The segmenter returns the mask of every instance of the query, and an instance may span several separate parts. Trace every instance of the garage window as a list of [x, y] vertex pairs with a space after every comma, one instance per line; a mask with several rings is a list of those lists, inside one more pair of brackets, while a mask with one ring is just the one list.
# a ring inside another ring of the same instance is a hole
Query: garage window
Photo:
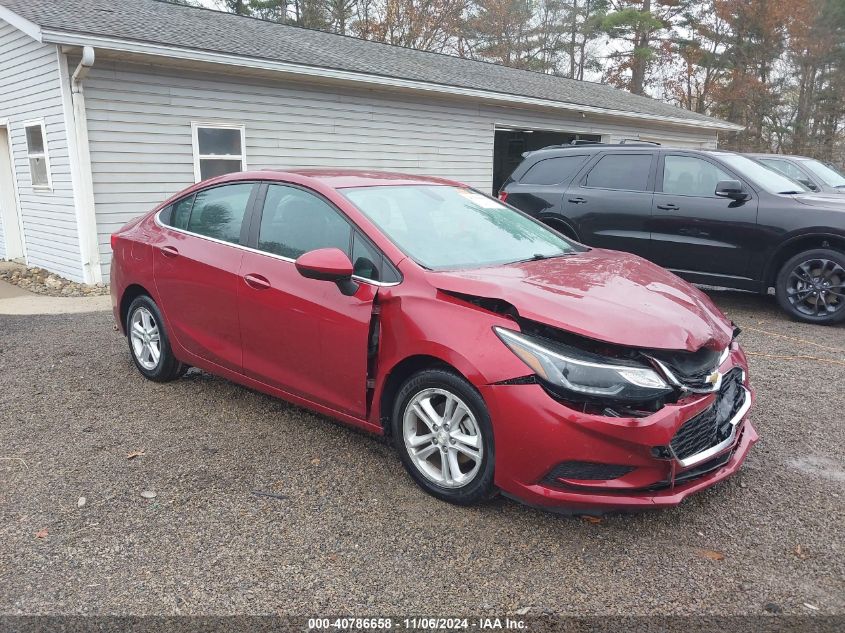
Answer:
[[27, 155], [30, 171], [32, 187], [36, 189], [51, 189], [52, 187], [45, 130], [43, 121], [24, 123], [26, 137]]
[[237, 172], [246, 170], [245, 139], [245, 130], [243, 125], [220, 125], [192, 123], [195, 181], [199, 181], [229, 173]]

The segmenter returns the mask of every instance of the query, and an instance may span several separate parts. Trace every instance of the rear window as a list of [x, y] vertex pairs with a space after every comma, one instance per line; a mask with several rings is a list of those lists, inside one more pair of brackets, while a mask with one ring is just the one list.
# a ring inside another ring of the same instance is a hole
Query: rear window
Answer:
[[651, 154], [646, 153], [640, 154], [627, 154], [610, 154], [603, 156], [587, 175], [584, 185], [588, 187], [634, 191], [648, 191], [648, 181], [651, 163]]
[[519, 181], [524, 184], [549, 185], [558, 184], [569, 181], [581, 167], [587, 159], [587, 155], [569, 155], [541, 160], [531, 167]]

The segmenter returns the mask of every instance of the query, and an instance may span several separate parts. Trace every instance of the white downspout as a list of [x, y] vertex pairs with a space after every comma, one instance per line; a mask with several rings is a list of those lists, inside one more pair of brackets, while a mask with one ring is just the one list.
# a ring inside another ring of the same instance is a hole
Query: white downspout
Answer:
[[87, 283], [101, 283], [103, 278], [100, 263], [99, 246], [93, 188], [93, 182], [88, 134], [86, 109], [83, 83], [95, 61], [95, 52], [92, 46], [84, 46], [81, 59], [71, 78], [71, 93], [77, 158], [80, 180], [79, 186], [80, 206], [80, 217], [82, 242], [80, 246], [82, 253], [84, 278]]

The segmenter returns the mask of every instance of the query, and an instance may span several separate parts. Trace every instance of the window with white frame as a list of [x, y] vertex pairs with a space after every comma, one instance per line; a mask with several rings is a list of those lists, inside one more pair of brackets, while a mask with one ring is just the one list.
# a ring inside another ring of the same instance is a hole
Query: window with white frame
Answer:
[[244, 126], [192, 123], [195, 180], [199, 181], [229, 173], [242, 171], [246, 169]]
[[48, 189], [52, 187], [45, 129], [43, 121], [24, 122], [27, 151], [32, 187], [39, 189]]

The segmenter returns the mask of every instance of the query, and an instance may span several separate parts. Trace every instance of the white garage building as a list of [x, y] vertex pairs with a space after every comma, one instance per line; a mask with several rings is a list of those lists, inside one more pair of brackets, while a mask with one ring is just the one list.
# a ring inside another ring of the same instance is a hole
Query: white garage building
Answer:
[[736, 130], [737, 126], [608, 87], [210, 11], [147, 0], [0, 0], [0, 259], [21, 259], [79, 282], [109, 281], [109, 233], [180, 189], [204, 177], [241, 169], [329, 166], [387, 169], [455, 178], [489, 192], [509, 174], [524, 151], [577, 139], [609, 141], [643, 139], [681, 146], [715, 147], [719, 131]]

